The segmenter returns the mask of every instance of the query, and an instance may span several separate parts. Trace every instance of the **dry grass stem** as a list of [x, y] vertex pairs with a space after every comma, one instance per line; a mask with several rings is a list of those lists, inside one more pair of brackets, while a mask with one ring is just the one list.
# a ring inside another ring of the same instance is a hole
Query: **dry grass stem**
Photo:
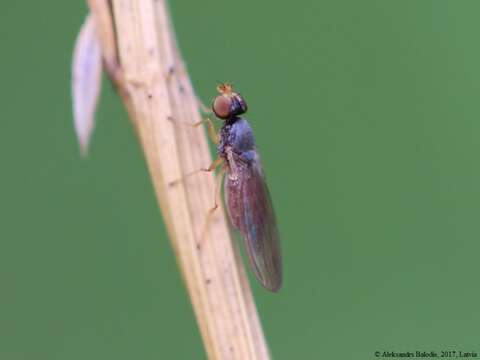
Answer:
[[205, 237], [201, 239], [208, 212], [214, 201], [214, 179], [209, 173], [192, 176], [174, 186], [170, 183], [186, 174], [209, 165], [211, 158], [204, 129], [185, 126], [183, 122], [194, 123], [201, 120], [196, 96], [177, 47], [165, 0], [89, 0], [89, 5], [100, 35], [105, 65], [123, 100], [143, 148], [154, 187], [170, 238], [192, 302], [209, 359], [270, 359], [269, 354], [250, 289], [237, 249], [230, 236], [223, 209], [216, 210]]

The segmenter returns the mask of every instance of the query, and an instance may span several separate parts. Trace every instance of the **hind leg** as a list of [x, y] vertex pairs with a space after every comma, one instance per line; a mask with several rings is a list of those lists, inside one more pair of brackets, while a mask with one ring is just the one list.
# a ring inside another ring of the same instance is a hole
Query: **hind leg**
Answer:
[[225, 174], [225, 166], [222, 166], [221, 170], [220, 170], [215, 179], [216, 180], [215, 185], [214, 207], [210, 208], [207, 214], [201, 233], [199, 241], [197, 244], [198, 248], [203, 244], [207, 235], [208, 230], [214, 218], [215, 212], [218, 208], [221, 200], [221, 187], [223, 178]]

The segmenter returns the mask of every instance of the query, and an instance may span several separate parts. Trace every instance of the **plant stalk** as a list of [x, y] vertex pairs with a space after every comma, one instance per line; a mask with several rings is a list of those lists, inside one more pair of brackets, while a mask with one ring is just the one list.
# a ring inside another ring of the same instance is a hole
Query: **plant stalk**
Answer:
[[201, 127], [185, 126], [201, 121], [198, 101], [179, 51], [166, 3], [162, 0], [87, 0], [94, 18], [103, 53], [104, 64], [124, 103], [143, 149], [157, 198], [175, 254], [193, 306], [207, 354], [209, 359], [269, 359], [270, 357], [248, 281], [236, 245], [232, 240], [222, 206], [209, 216], [209, 210], [213, 207], [215, 192], [214, 179], [211, 174], [198, 173], [172, 185], [173, 182], [196, 170], [207, 167], [212, 161], [205, 132]]

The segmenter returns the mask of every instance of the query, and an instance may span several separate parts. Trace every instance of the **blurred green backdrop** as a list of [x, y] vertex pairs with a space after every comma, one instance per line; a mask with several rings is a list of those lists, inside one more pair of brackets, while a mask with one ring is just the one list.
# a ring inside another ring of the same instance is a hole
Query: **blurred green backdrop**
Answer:
[[[206, 102], [214, 95], [217, 80], [233, 81], [249, 103], [249, 115], [266, 169], [281, 228], [285, 260], [285, 287], [275, 296], [252, 284], [274, 359], [374, 359], [374, 351], [456, 350], [480, 352], [479, 327], [480, 320], [478, 275], [480, 190], [480, 73], [479, 26], [480, 2], [476, 0], [326, 1], [308, 0], [273, 2], [212, 0], [199, 2], [170, 1], [178, 36], [198, 93]], [[142, 156], [119, 99], [105, 82], [89, 159], [80, 159], [72, 124], [69, 76], [73, 42], [87, 10], [83, 1], [46, 1], [31, 2], [5, 1], [0, 5], [0, 157], [2, 165], [0, 195], [0, 359], [116, 359], [200, 359], [205, 357], [196, 324], [168, 242]]]

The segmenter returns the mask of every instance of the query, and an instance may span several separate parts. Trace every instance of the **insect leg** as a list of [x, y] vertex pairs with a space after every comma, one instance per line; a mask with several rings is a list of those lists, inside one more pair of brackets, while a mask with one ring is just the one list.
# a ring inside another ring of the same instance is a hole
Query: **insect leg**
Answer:
[[226, 167], [222, 166], [221, 170], [219, 172], [216, 177], [214, 205], [208, 212], [205, 222], [202, 229], [200, 239], [198, 243], [197, 242], [197, 246], [200, 250], [200, 247], [207, 235], [207, 232], [213, 220], [215, 211], [218, 207], [221, 200], [221, 187], [223, 178], [225, 174]]
[[219, 156], [220, 157], [217, 157], [207, 169], [201, 169], [201, 171], [204, 171], [209, 172], [214, 170], [219, 166], [223, 164], [224, 160], [224, 158]]
[[[175, 123], [176, 123], [193, 127], [197, 127], [203, 124], [203, 123], [207, 123], [207, 128], [209, 137], [212, 142], [216, 145], [219, 143], [220, 139], [218, 132], [217, 132], [213, 123], [209, 118], [205, 118], [204, 120], [194, 123], [175, 121]], [[172, 117], [168, 117], [168, 121], [169, 120], [173, 121], [174, 119]]]
[[212, 112], [211, 108], [205, 105], [202, 101], [197, 95], [196, 98], [198, 106], [199, 107], [201, 112], [205, 114], [211, 114]]
[[223, 164], [224, 160], [222, 157], [217, 157], [210, 165], [208, 168], [202, 168], [191, 172], [186, 174], [180, 178], [173, 181], [168, 184], [171, 186], [177, 185], [179, 182], [183, 181], [188, 178], [201, 172], [209, 172], [213, 171], [219, 166]]
[[212, 142], [216, 145], [218, 145], [220, 138], [218, 133], [215, 128], [213, 123], [209, 118], [205, 118], [205, 119], [199, 122], [193, 124], [193, 126], [197, 127], [204, 123], [207, 123], [208, 134]]
[[223, 165], [216, 177], [215, 192], [214, 202], [214, 206], [210, 211], [211, 213], [217, 209], [221, 200], [221, 187], [223, 178], [225, 174], [225, 170], [227, 169]]

